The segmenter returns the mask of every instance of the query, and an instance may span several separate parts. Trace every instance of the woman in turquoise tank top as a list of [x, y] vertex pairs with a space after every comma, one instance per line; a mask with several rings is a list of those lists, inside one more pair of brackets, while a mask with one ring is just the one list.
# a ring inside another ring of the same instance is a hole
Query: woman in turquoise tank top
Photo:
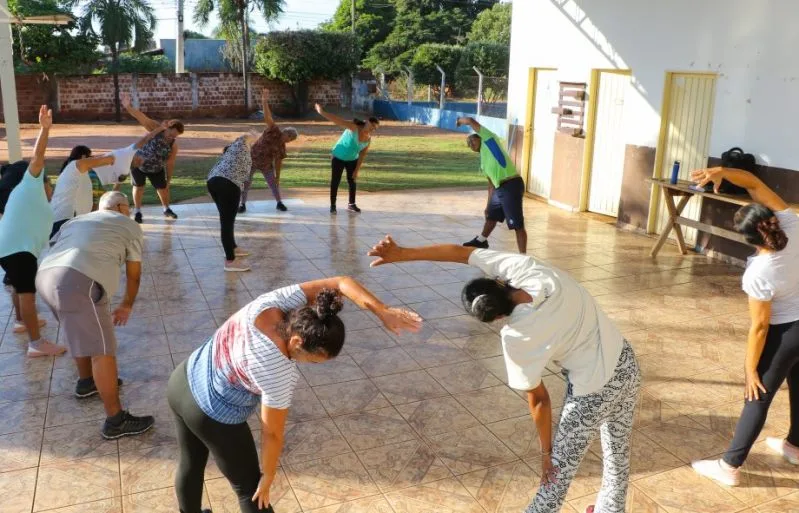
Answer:
[[315, 107], [317, 112], [326, 119], [346, 130], [342, 135], [332, 149], [332, 158], [331, 162], [332, 174], [330, 196], [331, 203], [330, 210], [331, 215], [336, 213], [336, 200], [338, 188], [345, 169], [349, 190], [349, 197], [348, 210], [355, 212], [361, 212], [356, 203], [356, 182], [358, 174], [369, 148], [372, 133], [379, 125], [379, 120], [373, 116], [366, 121], [356, 119], [349, 121], [325, 111], [320, 105], [316, 103]]

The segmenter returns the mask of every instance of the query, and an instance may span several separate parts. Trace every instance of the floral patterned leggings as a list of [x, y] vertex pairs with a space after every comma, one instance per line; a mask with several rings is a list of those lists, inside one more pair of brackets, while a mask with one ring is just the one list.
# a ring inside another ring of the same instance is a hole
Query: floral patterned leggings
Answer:
[[552, 447], [552, 461], [556, 471], [556, 482], [540, 487], [533, 501], [524, 513], [555, 513], [560, 511], [569, 487], [588, 448], [596, 436], [600, 433], [603, 452], [603, 479], [595, 507], [595, 513], [624, 513], [630, 469], [630, 445], [635, 410], [641, 385], [641, 376], [639, 366], [631, 346], [625, 341], [614, 375], [601, 391], [583, 396], [574, 396], [569, 386]]

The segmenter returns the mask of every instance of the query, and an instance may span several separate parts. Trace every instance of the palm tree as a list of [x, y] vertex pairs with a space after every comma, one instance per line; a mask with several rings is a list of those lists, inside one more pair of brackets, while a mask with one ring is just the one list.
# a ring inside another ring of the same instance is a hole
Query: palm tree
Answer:
[[[240, 46], [242, 59], [241, 60], [242, 76], [244, 84], [244, 99], [245, 113], [249, 112], [248, 70], [250, 57], [250, 37], [248, 23], [249, 13], [255, 10], [259, 11], [266, 21], [274, 21], [283, 12], [284, 0], [200, 0], [195, 7], [193, 17], [194, 21], [202, 28], [208, 24], [211, 14], [216, 10], [222, 26], [227, 27], [236, 26], [241, 36]], [[226, 33], [230, 34], [234, 30], [226, 29]]]
[[[130, 49], [136, 51], [145, 50], [153, 38], [153, 34], [156, 24], [156, 20], [153, 8], [144, 0], [70, 0], [69, 6], [73, 7], [77, 4], [84, 4], [84, 10], [79, 19], [79, 26], [84, 33], [90, 33], [98, 36], [102, 44], [109, 48], [112, 61], [112, 70], [115, 93], [115, 111], [117, 122], [121, 119], [119, 82], [118, 78], [119, 54], [124, 49]], [[95, 28], [95, 23], [99, 28], [99, 33]]]

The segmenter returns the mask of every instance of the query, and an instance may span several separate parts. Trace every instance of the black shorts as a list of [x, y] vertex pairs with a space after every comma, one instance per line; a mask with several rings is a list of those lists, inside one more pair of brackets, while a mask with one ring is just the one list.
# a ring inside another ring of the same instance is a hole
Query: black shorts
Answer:
[[35, 283], [38, 266], [37, 258], [31, 252], [19, 252], [0, 258], [0, 265], [6, 274], [4, 281], [8, 285], [12, 286], [17, 293], [36, 293]]
[[507, 221], [508, 229], [515, 230], [524, 228], [523, 198], [524, 194], [524, 182], [522, 178], [518, 176], [503, 183], [494, 190], [485, 213], [487, 220], [499, 222]]
[[163, 169], [157, 173], [144, 173], [137, 168], [131, 170], [131, 177], [133, 185], [137, 187], [142, 187], [146, 185], [147, 178], [155, 189], [167, 189], [167, 184], [166, 173]]

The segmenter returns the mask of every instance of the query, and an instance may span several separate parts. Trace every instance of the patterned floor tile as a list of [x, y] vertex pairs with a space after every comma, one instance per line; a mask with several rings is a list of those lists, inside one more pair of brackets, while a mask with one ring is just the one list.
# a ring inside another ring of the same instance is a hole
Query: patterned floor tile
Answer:
[[354, 451], [359, 451], [418, 438], [414, 431], [397, 411], [391, 407], [333, 418], [334, 421]]
[[475, 426], [461, 431], [455, 431], [430, 437], [430, 446], [434, 451], [454, 474], [458, 475], [516, 460], [516, 456], [495, 436], [485, 426]]
[[464, 429], [480, 423], [467, 410], [452, 397], [444, 397], [396, 406], [399, 412], [420, 435], [429, 436]]
[[0, 473], [0, 497], [2, 497], [2, 505], [4, 513], [30, 513], [32, 508], [34, 499], [38, 469], [34, 468]]
[[[120, 495], [119, 466], [118, 455], [110, 455], [58, 463], [53, 465], [43, 466], [39, 469], [36, 490], [36, 495], [33, 512], [64, 507], [97, 500], [112, 498]], [[75, 476], [80, 476], [80, 484], [76, 485]]]
[[460, 482], [453, 478], [427, 483], [393, 492], [386, 495], [387, 499], [396, 513], [484, 513], [483, 509]]
[[303, 510], [325, 507], [379, 494], [378, 489], [354, 454], [350, 453], [322, 459], [290, 464], [286, 469], [288, 480]]
[[449, 470], [429, 446], [420, 440], [411, 440], [402, 443], [384, 446], [358, 452], [359, 458], [380, 490], [385, 493], [392, 490], [410, 487], [429, 482], [444, 479], [452, 475]]
[[426, 371], [413, 371], [409, 372], [373, 378], [372, 381], [375, 383], [387, 400], [393, 404], [401, 404], [418, 401], [429, 398], [433, 398], [447, 395], [447, 391], [432, 377]]
[[[374, 384], [367, 379], [322, 386], [314, 388], [315, 396], [319, 398], [322, 413], [326, 410], [331, 416], [340, 415], [376, 409], [386, 407], [389, 403]], [[295, 394], [295, 401], [298, 390]], [[294, 409], [294, 403], [291, 408]]]

